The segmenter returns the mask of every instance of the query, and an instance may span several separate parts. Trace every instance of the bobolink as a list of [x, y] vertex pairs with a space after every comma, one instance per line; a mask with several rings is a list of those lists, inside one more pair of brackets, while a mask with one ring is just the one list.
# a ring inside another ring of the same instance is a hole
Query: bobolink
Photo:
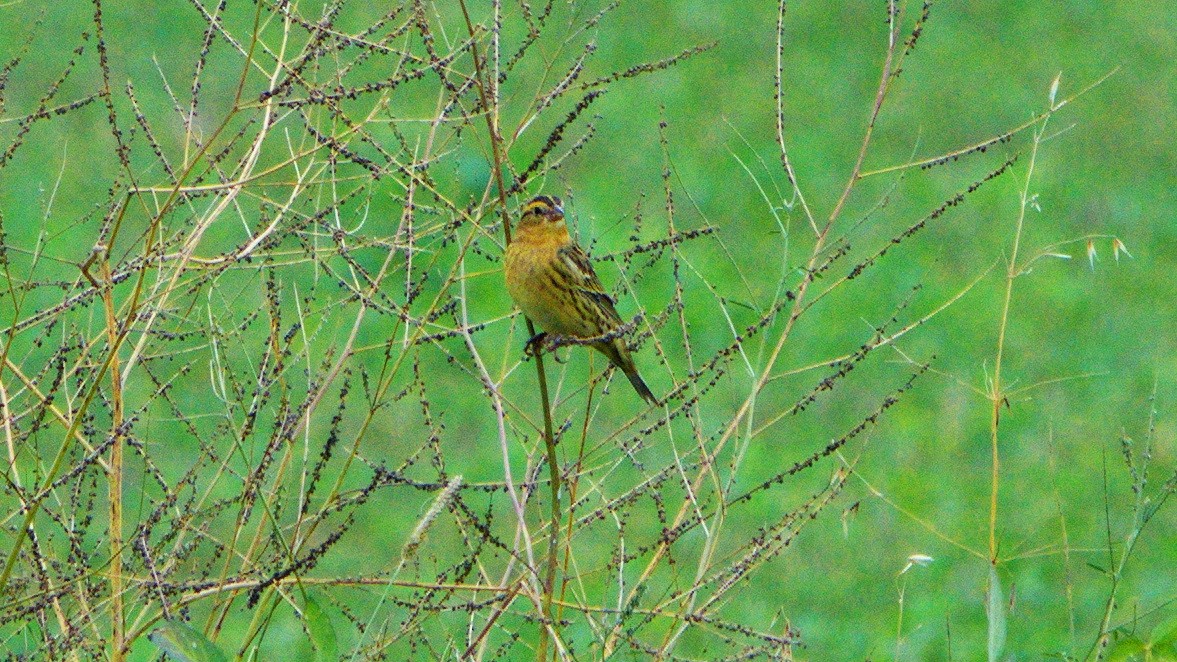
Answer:
[[587, 256], [572, 240], [568, 232], [560, 199], [541, 195], [524, 205], [513, 239], [505, 253], [505, 276], [508, 293], [525, 315], [541, 327], [544, 333], [529, 341], [529, 345], [542, 339], [548, 333], [578, 339], [614, 336], [589, 344], [604, 354], [610, 362], [624, 373], [640, 396], [649, 403], [657, 404], [657, 399], [640, 377], [624, 339], [618, 331], [623, 323], [614, 306], [615, 302], [604, 289]]

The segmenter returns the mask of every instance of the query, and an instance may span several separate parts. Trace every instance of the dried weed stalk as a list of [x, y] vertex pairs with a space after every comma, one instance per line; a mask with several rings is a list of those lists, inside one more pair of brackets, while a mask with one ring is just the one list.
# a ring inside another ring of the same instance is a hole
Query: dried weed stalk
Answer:
[[[847, 234], [871, 218], [845, 219], [863, 178], [936, 165], [1011, 140], [1043, 118], [955, 153], [872, 172], [862, 170], [876, 122], [929, 16], [906, 20], [894, 1], [887, 6], [884, 62], [856, 161], [828, 215], [806, 198], [792, 168], [784, 113], [785, 3], [780, 3], [775, 91], [780, 167], [789, 186], [764, 197], [780, 231], [775, 286], [760, 292], [735, 260], [740, 288], [717, 282], [703, 265], [703, 252], [729, 254], [723, 228], [683, 218], [665, 122], [662, 204], [635, 190], [629, 244], [599, 256], [626, 307], [640, 307], [633, 337], [666, 405], [625, 416], [603, 402], [614, 375], [536, 358], [534, 374], [520, 350], [533, 329], [511, 311], [497, 274], [513, 211], [530, 194], [562, 184], [561, 171], [597, 134], [596, 102], [606, 93], [631, 94], [639, 81], [707, 51], [706, 44], [617, 71], [601, 70], [595, 39], [617, 4], [398, 2], [381, 14], [355, 3], [191, 3], [201, 26], [187, 52], [191, 82], [161, 61], [153, 78], [126, 78], [129, 35], [113, 28], [97, 0], [88, 25], [35, 101], [12, 99], [5, 89], [19, 75], [33, 81], [27, 43], [0, 68], [0, 172], [28, 167], [41, 127], [100, 121], [107, 128], [84, 148], [101, 155], [100, 188], [76, 217], [63, 217], [44, 194], [42, 218], [0, 216], [3, 285], [0, 404], [7, 457], [0, 511], [4, 526], [0, 583], [0, 645], [12, 656], [122, 659], [148, 637], [198, 636], [229, 653], [266, 656], [273, 629], [292, 618], [302, 622], [316, 651], [324, 652], [323, 619], [350, 659], [459, 656], [486, 659], [605, 657], [622, 649], [664, 660], [703, 650], [712, 659], [789, 658], [799, 633], [773, 618], [750, 619], [732, 603], [843, 490], [849, 471], [832, 457], [864, 435], [926, 369], [920, 364], [877, 388], [855, 424], [814, 439], [794, 438], [788, 422], [847, 381], [856, 367], [936, 313], [912, 320], [899, 300], [893, 316], [844, 355], [807, 366], [787, 367], [785, 350], [812, 304], [852, 281], [1009, 166], [1012, 158], [874, 250], [852, 253]], [[745, 458], [757, 445], [780, 450], [781, 465], [750, 479]], [[815, 491], [789, 480], [822, 466], [831, 478]], [[666, 302], [638, 292], [658, 279], [670, 284]], [[751, 528], [732, 522], [755, 503], [761, 525]], [[772, 389], [785, 380], [797, 387], [791, 396]], [[786, 216], [805, 219], [791, 238]]]

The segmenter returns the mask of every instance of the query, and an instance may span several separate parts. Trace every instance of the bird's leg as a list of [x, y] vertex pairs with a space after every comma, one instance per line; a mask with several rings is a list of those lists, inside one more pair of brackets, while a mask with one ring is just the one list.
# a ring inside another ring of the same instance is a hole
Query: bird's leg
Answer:
[[536, 355], [537, 352], [543, 348], [543, 345], [548, 335], [547, 332], [541, 331], [529, 339], [525, 344], [524, 351], [524, 355], [528, 357], [532, 357]]

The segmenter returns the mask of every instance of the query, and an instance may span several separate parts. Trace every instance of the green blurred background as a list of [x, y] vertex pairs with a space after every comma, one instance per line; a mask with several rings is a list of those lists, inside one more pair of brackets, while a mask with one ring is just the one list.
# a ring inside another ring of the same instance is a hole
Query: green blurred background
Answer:
[[[1003, 370], [1008, 388], [1019, 389], [1002, 415], [1002, 485], [999, 528], [1003, 588], [1014, 595], [1007, 650], [1024, 660], [1069, 650], [1084, 655], [1097, 629], [1110, 581], [1089, 564], [1107, 567], [1107, 510], [1116, 541], [1126, 534], [1132, 498], [1120, 452], [1122, 435], [1144, 443], [1154, 386], [1158, 413], [1153, 473], [1158, 483], [1173, 472], [1177, 435], [1171, 414], [1177, 398], [1177, 148], [1177, 7], [1166, 2], [939, 2], [878, 123], [865, 171], [949, 151], [1004, 132], [1046, 109], [1050, 83], [1061, 71], [1060, 99], [1115, 70], [1114, 76], [1054, 116], [1030, 187], [1039, 208], [1028, 211], [1021, 256], [1092, 234], [1118, 237], [1132, 254], [1115, 261], [1110, 238], [1095, 239], [1099, 259], [1090, 267], [1083, 240], [1056, 248], [1074, 259], [1044, 259], [1015, 283]], [[713, 249], [696, 260], [721, 291], [738, 292], [738, 271], [762, 294], [776, 283], [756, 270], [779, 263], [779, 230], [757, 188], [788, 189], [774, 141], [775, 2], [626, 1], [601, 23], [591, 69], [598, 75], [715, 41], [715, 48], [663, 72], [616, 84], [594, 107], [598, 136], [543, 188], [566, 196], [579, 231], [601, 254], [624, 248], [629, 214], [643, 194], [652, 219], [660, 214], [664, 160], [672, 167], [680, 227], [718, 226], [735, 263]], [[863, 276], [822, 300], [798, 327], [781, 367], [801, 367], [854, 349], [918, 285], [907, 321], [926, 314], [990, 269], [966, 296], [898, 344], [905, 353], [934, 367], [849, 454], [861, 454], [859, 472], [889, 500], [969, 549], [987, 549], [990, 458], [986, 375], [992, 373], [1002, 297], [1028, 152], [1010, 172], [986, 186]], [[952, 545], [852, 480], [847, 492], [724, 609], [737, 620], [762, 623], [773, 613], [799, 627], [806, 645], [798, 659], [947, 659], [979, 659], [984, 649], [986, 562]], [[802, 192], [820, 219], [829, 214], [854, 163], [878, 79], [886, 37], [882, 2], [789, 4], [784, 37], [786, 139]], [[59, 238], [92, 211], [114, 174], [108, 150], [91, 149], [93, 141], [110, 141], [103, 108], [98, 104], [38, 128], [0, 177], [0, 204], [10, 245], [32, 247], [43, 229]], [[185, 91], [203, 25], [190, 5], [123, 3], [105, 7], [116, 85], [132, 79], [143, 107], [169, 109], [153, 59]], [[1008, 143], [946, 167], [909, 172], [871, 223], [852, 228], [896, 180], [890, 174], [864, 180], [834, 234], [847, 235], [858, 259], [1029, 144], [1024, 132]], [[898, 354], [884, 349], [844, 387], [749, 447], [747, 486], [848, 429], [909, 371]], [[7, 61], [31, 38], [25, 62], [8, 84], [4, 118], [30, 112], [90, 22], [89, 6], [28, 1], [0, 5], [0, 52]], [[1145, 613], [1143, 627], [1177, 610], [1177, 517], [1171, 507], [1148, 530], [1125, 579], [1115, 623]], [[235, 82], [237, 63], [213, 59], [205, 79], [203, 117], [216, 118]], [[455, 181], [477, 192], [488, 175], [484, 154], [470, 144], [455, 156]], [[691, 324], [710, 347], [728, 341], [714, 314], [701, 313]], [[796, 208], [784, 214], [798, 239], [788, 262], [797, 267], [808, 245], [805, 219]], [[831, 465], [786, 486], [787, 494], [801, 499], [828, 481]], [[493, 278], [481, 283], [487, 315], [503, 315], [510, 305]], [[658, 306], [669, 297], [669, 281], [649, 275], [640, 284], [642, 301]], [[60, 96], [76, 99], [92, 87], [96, 67], [87, 60]], [[787, 403], [818, 379], [808, 372], [764, 395]], [[471, 448], [466, 473], [499, 463], [497, 447]], [[379, 539], [386, 513], [357, 523], [357, 539]], [[754, 509], [743, 509], [727, 526], [748, 530], [765, 523]], [[669, 380], [648, 359], [644, 370], [656, 392], [669, 390]], [[616, 387], [606, 411], [624, 417], [633, 403]], [[899, 575], [911, 553], [932, 556], [934, 562]], [[511, 158], [522, 168], [535, 150], [526, 137]], [[88, 238], [56, 256], [77, 261], [89, 250]], [[740, 376], [731, 379], [730, 412], [742, 401]], [[60, 173], [52, 216], [40, 221]], [[363, 331], [369, 344], [380, 343], [380, 327]], [[659, 121], [665, 118], [668, 153], [660, 146]], [[1060, 553], [1063, 513], [1070, 557]], [[461, 394], [449, 396], [451, 412], [462, 408]], [[350, 565], [346, 556], [331, 563], [341, 573]], [[7, 146], [15, 129], [0, 127]], [[857, 515], [838, 516], [857, 501]], [[618, 274], [602, 266], [608, 284]], [[357, 560], [371, 551], [356, 544]]]

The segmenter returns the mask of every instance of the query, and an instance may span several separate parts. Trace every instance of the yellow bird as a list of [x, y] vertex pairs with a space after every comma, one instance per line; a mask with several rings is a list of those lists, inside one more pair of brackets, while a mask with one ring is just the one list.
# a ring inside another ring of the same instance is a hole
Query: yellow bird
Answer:
[[[560, 199], [541, 195], [525, 204], [505, 256], [505, 276], [508, 293], [525, 315], [542, 328], [544, 332], [529, 341], [529, 347], [543, 340], [548, 333], [576, 339], [585, 339], [610, 335], [621, 327], [623, 323], [615, 308], [615, 302], [604, 289], [587, 256], [570, 238]], [[624, 338], [618, 333], [616, 337], [589, 343], [624, 373], [640, 396], [650, 404], [657, 404], [657, 399], [639, 375]]]

